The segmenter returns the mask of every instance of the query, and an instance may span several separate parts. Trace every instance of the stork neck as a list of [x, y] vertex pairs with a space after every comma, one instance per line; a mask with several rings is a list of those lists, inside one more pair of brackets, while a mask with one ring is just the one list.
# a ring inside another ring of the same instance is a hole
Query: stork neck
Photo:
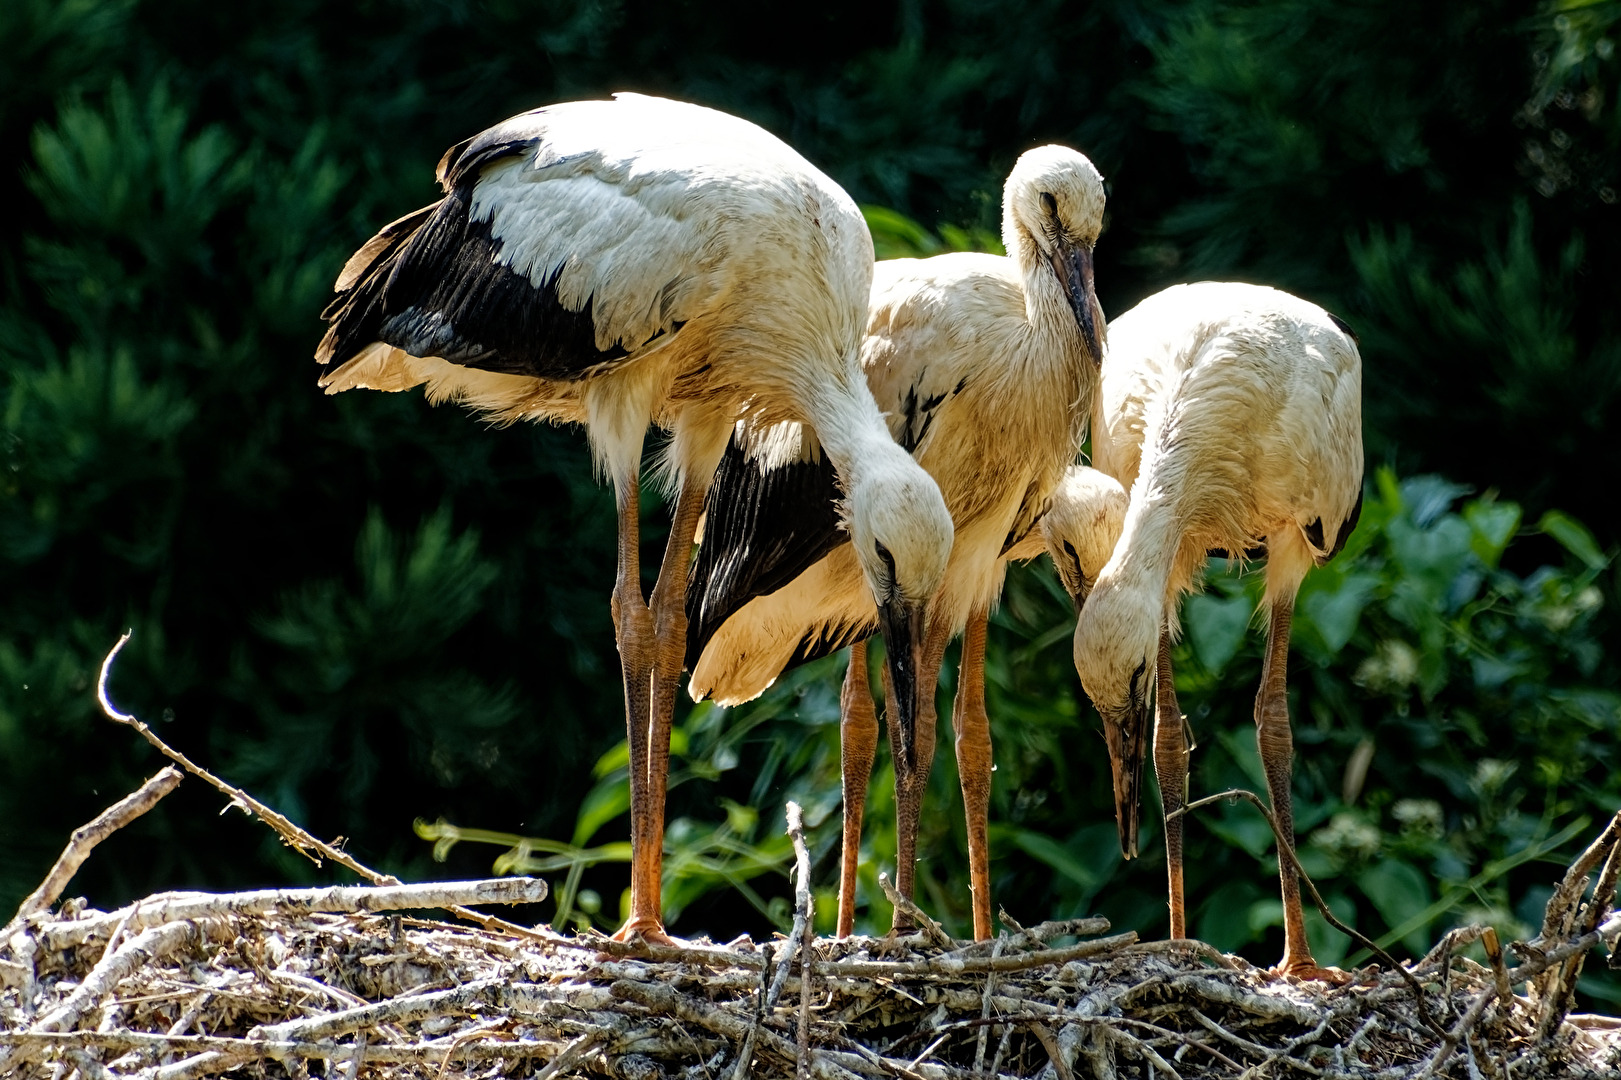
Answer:
[[[881, 414], [857, 367], [855, 380], [845, 377], [818, 386], [816, 395], [808, 404], [807, 412], [820, 443], [842, 478], [847, 493], [866, 478], [868, 464], [897, 449]], [[856, 368], [854, 361], [847, 367]]]
[[1043, 252], [1030, 232], [1020, 225], [1010, 210], [1005, 213], [1003, 233], [1004, 246], [1018, 270], [1026, 305], [1026, 318], [1033, 333], [1052, 340], [1059, 346], [1058, 355], [1079, 356], [1082, 348], [1081, 336], [1069, 300], [1058, 279], [1049, 256]]
[[1100, 574], [1099, 585], [1111, 580], [1115, 587], [1144, 598], [1154, 597], [1163, 605], [1167, 614], [1174, 618], [1176, 596], [1169, 595], [1181, 541], [1181, 529], [1170, 493], [1143, 475], [1133, 487], [1129, 507], [1120, 539], [1109, 562]]

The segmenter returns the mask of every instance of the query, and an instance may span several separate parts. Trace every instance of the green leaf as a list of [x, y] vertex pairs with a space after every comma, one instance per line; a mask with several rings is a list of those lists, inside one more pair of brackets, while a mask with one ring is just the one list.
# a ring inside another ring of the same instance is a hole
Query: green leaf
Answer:
[[1210, 593], [1201, 593], [1189, 597], [1184, 605], [1182, 618], [1195, 654], [1201, 665], [1213, 674], [1219, 675], [1240, 649], [1247, 633], [1253, 608], [1249, 598], [1242, 594], [1224, 599]]
[[1330, 655], [1339, 653], [1349, 642], [1355, 633], [1362, 612], [1376, 592], [1379, 582], [1377, 575], [1365, 573], [1348, 573], [1335, 577], [1321, 571], [1315, 576], [1324, 579], [1318, 587], [1309, 587], [1316, 578], [1308, 578], [1308, 589], [1304, 590], [1299, 605], [1300, 613], [1316, 630]]
[[[1080, 887], [1088, 895], [1095, 894], [1108, 880], [1110, 873], [1101, 873], [1088, 861], [1077, 856], [1076, 846], [1090, 847], [1094, 845], [1066, 845], [1049, 836], [1026, 829], [1017, 829], [1012, 834], [1012, 839], [1019, 848], [1047, 865]], [[1113, 826], [1104, 825], [1082, 830], [1084, 834], [1100, 828], [1111, 836], [1114, 832]]]
[[1197, 936], [1224, 952], [1233, 952], [1259, 939], [1260, 935], [1252, 927], [1250, 921], [1251, 908], [1263, 897], [1263, 890], [1257, 879], [1246, 876], [1237, 876], [1219, 885], [1199, 908]]
[[1514, 503], [1483, 500], [1470, 501], [1465, 507], [1462, 515], [1473, 531], [1471, 549], [1488, 568], [1496, 569], [1502, 554], [1518, 529], [1522, 514], [1520, 507]]
[[[1405, 925], [1430, 907], [1434, 898], [1428, 879], [1415, 867], [1401, 859], [1385, 858], [1369, 865], [1356, 879], [1357, 886], [1375, 906], [1387, 926], [1392, 928]], [[1429, 945], [1428, 924], [1420, 923], [1402, 937], [1402, 943], [1416, 955], [1422, 955]]]
[[861, 209], [872, 235], [877, 258], [926, 257], [942, 251], [943, 244], [919, 223], [895, 210], [880, 206], [864, 205]]
[[[1308, 943], [1317, 962], [1324, 967], [1336, 966], [1343, 960], [1352, 944], [1351, 939], [1328, 923], [1314, 905], [1307, 902], [1304, 911], [1304, 920]], [[1330, 909], [1342, 923], [1355, 928], [1357, 919], [1356, 907], [1349, 897], [1336, 893], [1329, 893], [1322, 897]]]
[[1598, 570], [1608, 565], [1609, 559], [1600, 549], [1592, 533], [1577, 520], [1558, 510], [1551, 510], [1544, 513], [1538, 523], [1537, 530], [1550, 536], [1564, 548], [1583, 562], [1589, 569]]
[[618, 776], [601, 780], [587, 793], [578, 811], [572, 841], [575, 846], [583, 846], [592, 838], [600, 827], [630, 810], [630, 797], [628, 777]]

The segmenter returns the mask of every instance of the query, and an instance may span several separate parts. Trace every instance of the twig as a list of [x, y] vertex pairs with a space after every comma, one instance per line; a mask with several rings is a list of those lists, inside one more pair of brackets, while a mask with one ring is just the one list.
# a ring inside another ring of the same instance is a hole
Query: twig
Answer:
[[[218, 1036], [172, 1036], [129, 1031], [47, 1033], [31, 1032], [0, 1032], [0, 1045], [43, 1048], [56, 1052], [66, 1052], [71, 1048], [88, 1046], [105, 1048], [110, 1051], [194, 1051], [200, 1053], [215, 1053], [238, 1060], [296, 1058], [347, 1061], [357, 1051], [353, 1044], [328, 1041], [267, 1041]], [[456, 1053], [464, 1059], [483, 1060], [540, 1057], [562, 1053], [567, 1047], [557, 1041], [521, 1040], [494, 1040], [460, 1046]], [[436, 1040], [414, 1045], [367, 1045], [362, 1053], [363, 1061], [372, 1063], [437, 1065], [451, 1040]]]
[[1137, 932], [1128, 932], [1110, 937], [1081, 943], [1060, 949], [992, 958], [943, 956], [914, 961], [827, 961], [818, 966], [823, 975], [892, 978], [931, 975], [957, 975], [1021, 971], [1050, 966], [1061, 966], [1072, 961], [1106, 954], [1137, 943]]
[[878, 882], [886, 897], [897, 910], [916, 921], [924, 935], [933, 943], [945, 949], [953, 949], [957, 943], [947, 935], [939, 923], [926, 913], [910, 898], [901, 895], [885, 872], [879, 872]]
[[1202, 940], [1188, 938], [1136, 943], [1123, 951], [1131, 955], [1193, 954], [1209, 960], [1217, 966], [1227, 970], [1242, 970], [1241, 965], [1246, 966], [1240, 957], [1237, 961]]
[[1496, 996], [1496, 987], [1479, 993], [1469, 1007], [1444, 1037], [1441, 1045], [1418, 1074], [1416, 1080], [1428, 1080], [1444, 1065], [1466, 1033], [1477, 1023], [1486, 1008]]
[[[133, 729], [156, 749], [227, 796], [233, 804], [256, 816], [275, 831], [286, 844], [320, 867], [322, 857], [343, 866], [375, 885], [400, 885], [400, 879], [371, 869], [337, 848], [318, 839], [287, 818], [240, 789], [223, 781], [168, 745], [137, 717], [117, 709], [108, 696], [107, 683], [113, 662], [130, 638], [132, 632], [126, 631], [103, 660], [98, 677], [96, 691], [98, 703], [109, 719]], [[449, 908], [456, 915], [496, 932], [525, 936], [530, 934], [525, 928], [462, 906]]]
[[1274, 1063], [1284, 1063], [1311, 1076], [1324, 1076], [1323, 1070], [1293, 1057], [1290, 1050], [1273, 1049], [1244, 1038], [1215, 1022], [1198, 1009], [1193, 1009], [1190, 1014], [1202, 1026], [1233, 1045], [1263, 1059], [1262, 1064], [1245, 1072], [1244, 1077], [1261, 1076], [1267, 1067]]
[[1039, 1023], [1032, 1023], [1027, 1026], [1044, 1048], [1060, 1080], [1074, 1080], [1069, 1064], [1050, 1029]]
[[[581, 1035], [572, 1041], [535, 1076], [534, 1080], [551, 1080], [566, 1070], [573, 1068], [597, 1042], [601, 1041], [603, 1034], [600, 1030], [593, 1030]], [[448, 1065], [451, 1055], [447, 1053], [445, 1060]]]
[[1145, 1028], [1155, 1032], [1165, 1038], [1199, 1050], [1216, 1060], [1242, 1072], [1242, 1066], [1210, 1045], [1189, 1035], [1148, 1022], [1127, 1017], [1110, 1018], [1109, 1022]]
[[95, 818], [72, 833], [68, 844], [38, 888], [23, 901], [13, 919], [0, 933], [0, 940], [8, 937], [16, 925], [32, 914], [45, 910], [58, 899], [79, 868], [97, 846], [115, 832], [147, 812], [180, 783], [183, 775], [171, 767], [165, 767], [134, 792], [105, 810]]
[[258, 890], [229, 894], [175, 894], [146, 899], [128, 908], [44, 927], [41, 931], [42, 944], [51, 949], [73, 947], [98, 938], [127, 920], [132, 932], [169, 922], [225, 915], [242, 916], [275, 913], [295, 917], [314, 912], [348, 913], [440, 908], [469, 904], [517, 904], [538, 902], [547, 896], [547, 883], [535, 878], [501, 878], [458, 882], [434, 882], [380, 886], [339, 886], [294, 890]]
[[1197, 800], [1168, 815], [1167, 820], [1218, 801], [1241, 797], [1252, 803], [1262, 814], [1273, 831], [1281, 859], [1286, 858], [1293, 872], [1298, 875], [1325, 921], [1369, 951], [1375, 954], [1402, 977], [1414, 995], [1420, 1020], [1436, 1034], [1445, 1037], [1445, 1029], [1431, 1016], [1423, 987], [1412, 974], [1392, 956], [1375, 942], [1341, 921], [1323, 900], [1316, 886], [1301, 864], [1290, 842], [1286, 839], [1276, 818], [1260, 798], [1252, 792], [1242, 789], [1231, 789], [1225, 792]]
[[797, 802], [789, 801], [786, 806], [786, 825], [796, 855], [795, 902], [796, 913], [793, 930], [798, 935], [801, 972], [800, 1000], [796, 1055], [796, 1074], [799, 1080], [809, 1080], [809, 1050], [810, 1000], [814, 969], [812, 946], [814, 931], [814, 902], [809, 882], [810, 862], [804, 834], [802, 811]]
[[[611, 990], [615, 996], [636, 1002], [656, 1011], [703, 1027], [729, 1039], [745, 1039], [748, 1027], [744, 1021], [724, 1010], [683, 996], [670, 987], [659, 984], [619, 980], [612, 984]], [[810, 1074], [818, 1080], [854, 1080], [856, 1073], [830, 1059], [831, 1055], [813, 1052], [809, 1056]], [[760, 1043], [786, 1061], [797, 1061], [797, 1047], [769, 1031], [762, 1030], [759, 1034]]]
[[[1561, 937], [1570, 932], [1572, 924], [1578, 924], [1582, 937], [1593, 932], [1608, 912], [1615, 896], [1617, 874], [1621, 867], [1621, 844], [1617, 840], [1621, 817], [1619, 812], [1600, 837], [1572, 866], [1573, 873], [1579, 867], [1589, 867], [1574, 883], [1569, 873], [1556, 896], [1570, 888], [1574, 888], [1574, 895], [1569, 901], [1568, 914], [1559, 920]], [[1539, 987], [1542, 997], [1538, 1034], [1543, 1037], [1557, 1029], [1571, 1007], [1576, 983], [1587, 954], [1585, 949], [1549, 972]], [[1576, 906], [1590, 871], [1591, 857], [1607, 838], [1609, 842], [1603, 866], [1586, 909], [1578, 913]], [[1548, 925], [1555, 920], [1554, 900], [1550, 899], [1544, 926], [1544, 938], [1547, 939]]]
[[[1108, 932], [1111, 927], [1109, 920], [1101, 917], [1093, 917], [1063, 920], [1046, 921], [1027, 929], [1011, 918], [1004, 909], [999, 911], [999, 920], [1012, 934], [1007, 936], [1003, 951], [1031, 948], [1044, 948], [1052, 938], [1064, 936], [1085, 937]], [[1001, 937], [987, 941], [977, 941], [954, 951], [953, 955], [966, 957], [986, 954], [994, 949], [994, 942]]]
[[309, 1018], [255, 1027], [248, 1032], [249, 1041], [308, 1041], [326, 1039], [385, 1024], [406, 1024], [438, 1016], [464, 1014], [475, 1007], [485, 1011], [555, 1002], [567, 998], [566, 990], [530, 984], [515, 984], [503, 977], [492, 977], [446, 990], [403, 997]]
[[254, 814], [276, 831], [289, 846], [319, 866], [323, 857], [342, 865], [375, 884], [400, 884], [398, 879], [371, 870], [338, 849], [319, 840], [285, 817], [242, 790], [218, 778], [169, 746], [143, 722], [133, 715], [121, 711], [109, 700], [107, 685], [113, 662], [130, 639], [132, 632], [126, 631], [103, 660], [99, 673], [96, 690], [98, 703], [110, 719], [133, 729], [163, 754], [229, 797], [234, 804]]
[[1502, 947], [1496, 929], [1491, 927], [1484, 927], [1482, 934], [1482, 944], [1494, 974], [1495, 984], [1502, 1004], [1506, 1007], [1511, 1006], [1513, 995]]
[[[775, 979], [768, 981], [767, 977], [770, 973], [770, 944], [763, 945], [767, 962], [760, 970], [754, 1017], [744, 1041], [740, 1049], [731, 1080], [746, 1080], [756, 1041], [764, 1015], [774, 1007], [781, 984]], [[786, 965], [779, 970], [782, 982], [786, 982], [787, 974]]]
[[[136, 969], [146, 965], [196, 939], [202, 930], [196, 922], [176, 922], [147, 930], [132, 939], [110, 956], [104, 957], [65, 1001], [37, 1021], [29, 1032], [37, 1034], [58, 1033], [73, 1028], [82, 1016], [110, 993], [118, 983]], [[0, 1075], [10, 1066], [14, 1051], [0, 1052]]]
[[[977, 1032], [974, 1072], [982, 1075], [984, 1066], [989, 1030], [988, 1026], [981, 1026]], [[991, 1002], [996, 976], [995, 971], [986, 974], [986, 980], [981, 1009], [981, 1020], [986, 1021], [990, 1018]], [[991, 954], [992, 959], [999, 958], [1008, 940], [1007, 935], [1000, 934], [995, 940]], [[1001, 915], [1006, 919], [1005, 910]]]
[[1146, 1060], [1172, 1080], [1182, 1080], [1179, 1071], [1150, 1045], [1123, 1032], [1106, 1027], [1102, 1029], [1108, 1038], [1115, 1040], [1124, 1045], [1133, 1053]]

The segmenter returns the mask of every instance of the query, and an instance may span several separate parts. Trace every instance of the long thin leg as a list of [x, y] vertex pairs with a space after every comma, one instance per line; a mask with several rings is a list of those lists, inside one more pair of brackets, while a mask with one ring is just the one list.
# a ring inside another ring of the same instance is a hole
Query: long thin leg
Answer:
[[[648, 804], [652, 795], [646, 783], [650, 770], [650, 695], [654, 629], [651, 613], [641, 591], [639, 551], [639, 478], [633, 474], [616, 482], [618, 521], [618, 571], [611, 605], [623, 677], [630, 762], [632, 869], [631, 918], [616, 936], [627, 938], [640, 933], [660, 931], [658, 877], [661, 861], [661, 841], [650, 841]], [[645, 873], [650, 847], [652, 867], [651, 896], [646, 895], [649, 881]], [[662, 799], [658, 816], [662, 823]]]
[[1162, 628], [1157, 662], [1156, 715], [1153, 750], [1155, 769], [1162, 797], [1165, 825], [1171, 939], [1186, 938], [1184, 900], [1183, 861], [1184, 818], [1170, 816], [1186, 804], [1189, 747], [1187, 743], [1183, 718], [1175, 694], [1168, 631]]
[[[704, 499], [707, 476], [702, 483], [685, 482], [676, 500], [669, 539], [647, 613], [651, 639], [648, 655], [649, 702], [643, 735], [645, 750], [640, 763], [632, 756], [633, 871], [631, 920], [620, 933], [639, 933], [658, 942], [671, 940], [663, 933], [660, 908], [664, 817], [668, 778], [670, 731], [685, 653], [687, 622], [685, 607], [688, 572], [696, 529]], [[637, 779], [641, 782], [642, 799], [636, 799]]]
[[876, 752], [878, 725], [871, 689], [867, 654], [868, 644], [864, 639], [850, 646], [850, 659], [841, 695], [841, 766], [844, 804], [842, 854], [837, 932], [841, 938], [853, 933], [855, 899], [864, 806]]
[[[1273, 603], [1270, 616], [1266, 653], [1255, 711], [1259, 752], [1268, 784], [1270, 801], [1283, 838], [1293, 847], [1294, 841], [1291, 792], [1292, 754], [1292, 734], [1287, 704], [1287, 651], [1292, 619], [1293, 599]], [[1318, 971], [1306, 938], [1298, 878], [1288, 860], [1280, 854], [1280, 878], [1285, 920], [1285, 954], [1278, 968], [1285, 973], [1310, 976]]]
[[984, 941], [992, 937], [990, 891], [988, 865], [988, 808], [993, 765], [992, 744], [984, 691], [984, 667], [988, 612], [981, 609], [970, 617], [964, 633], [956, 699], [953, 711], [956, 753], [965, 812], [975, 939]]
[[[893, 758], [896, 766], [897, 845], [896, 888], [904, 897], [912, 898], [914, 889], [916, 846], [922, 800], [932, 768], [938, 720], [936, 697], [939, 674], [946, 647], [952, 635], [950, 627], [931, 621], [927, 631], [917, 674], [919, 705], [910, 757], [911, 770], [902, 765], [909, 758], [898, 746], [900, 735], [893, 723], [888, 723]], [[896, 930], [911, 930], [910, 920], [897, 911], [893, 925]]]

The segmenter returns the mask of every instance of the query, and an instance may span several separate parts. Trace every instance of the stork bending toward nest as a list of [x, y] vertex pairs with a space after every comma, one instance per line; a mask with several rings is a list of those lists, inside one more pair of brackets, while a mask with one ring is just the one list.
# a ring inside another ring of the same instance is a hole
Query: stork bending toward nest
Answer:
[[1008, 561], [1028, 561], [1046, 552], [1079, 615], [1119, 540], [1129, 502], [1127, 492], [1117, 480], [1096, 468], [1072, 464], [1052, 496], [1048, 508], [1039, 521], [1040, 527], [1007, 553]]
[[[444, 199], [388, 226], [347, 262], [325, 317], [332, 323], [316, 357], [333, 368], [320, 381], [330, 394], [357, 387], [396, 391], [426, 384], [429, 401], [458, 400], [494, 422], [561, 420], [585, 425], [598, 466], [615, 485], [619, 519], [618, 572], [612, 607], [623, 672], [631, 766], [633, 864], [631, 916], [619, 934], [665, 940], [659, 908], [664, 806], [671, 720], [686, 638], [685, 596], [693, 537], [709, 484], [730, 438], [790, 421], [815, 434], [841, 484], [857, 580], [891, 627], [921, 621], [944, 573], [952, 525], [935, 484], [892, 440], [862, 376], [858, 355], [874, 257], [869, 232], [849, 196], [782, 142], [751, 123], [700, 106], [622, 93], [613, 100], [559, 104], [516, 116], [451, 149], [438, 166]], [[643, 440], [650, 422], [672, 433], [665, 463], [676, 495], [670, 539], [651, 599], [643, 599], [638, 561], [638, 501]], [[902, 711], [915, 708], [913, 649], [896, 639], [891, 667]]]
[[[1082, 682], [1103, 720], [1113, 773], [1121, 846], [1126, 857], [1136, 855], [1140, 774], [1147, 731], [1149, 682], [1155, 685], [1154, 761], [1167, 816], [1185, 805], [1188, 749], [1171, 679], [1170, 654], [1181, 597], [1195, 587], [1209, 552], [1265, 554], [1268, 640], [1255, 713], [1259, 748], [1274, 812], [1285, 837], [1293, 844], [1290, 784], [1293, 744], [1287, 707], [1286, 658], [1294, 599], [1307, 570], [1332, 558], [1344, 545], [1361, 511], [1361, 365], [1354, 338], [1345, 324], [1315, 305], [1273, 289], [1243, 284], [1202, 283], [1168, 288], [1116, 319], [1093, 420], [1093, 463], [1130, 489], [1124, 532], [1076, 625], [1073, 654]], [[1279, 857], [1286, 943], [1281, 971], [1319, 977], [1305, 937], [1298, 881], [1287, 861]], [[1172, 938], [1186, 936], [1182, 889], [1182, 818], [1165, 823]]]
[[[859, 536], [846, 546], [833, 509], [837, 493], [813, 445], [792, 430], [780, 429], [757, 446], [734, 442], [717, 476], [689, 596], [691, 693], [731, 705], [757, 696], [789, 665], [864, 639], [879, 625], [889, 643], [921, 634], [916, 682], [921, 695], [915, 718], [903, 707], [888, 712], [897, 801], [897, 887], [908, 897], [912, 890], [918, 816], [935, 744], [934, 686], [950, 637], [970, 625], [955, 724], [968, 827], [976, 935], [990, 936], [986, 816], [992, 766], [981, 671], [986, 613], [999, 595], [1008, 550], [1030, 533], [1082, 441], [1096, 379], [1103, 319], [1094, 292], [1092, 260], [1105, 200], [1102, 178], [1083, 154], [1050, 145], [1023, 154], [1004, 185], [1003, 235], [1009, 256], [961, 253], [878, 264], [862, 356], [867, 379], [897, 441], [938, 481], [955, 525], [955, 539], [944, 581], [931, 599], [929, 618], [901, 633], [861, 586]], [[839, 928], [850, 932], [862, 811], [878, 729], [862, 649], [855, 649], [843, 692], [845, 831]]]

